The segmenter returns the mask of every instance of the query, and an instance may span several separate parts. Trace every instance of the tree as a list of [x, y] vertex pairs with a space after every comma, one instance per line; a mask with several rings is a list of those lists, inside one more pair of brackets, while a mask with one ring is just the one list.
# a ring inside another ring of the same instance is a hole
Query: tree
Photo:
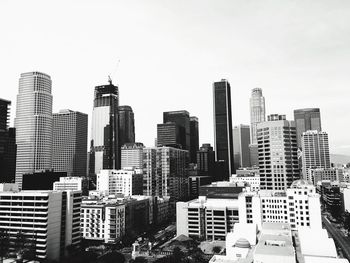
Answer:
[[149, 261], [144, 257], [139, 256], [138, 258], [137, 256], [133, 262], [134, 263], [146, 263]]
[[9, 247], [9, 235], [7, 231], [8, 230], [0, 229], [0, 262], [3, 262], [3, 257], [5, 257], [7, 255]]
[[123, 263], [125, 262], [125, 258], [124, 255], [118, 252], [114, 251], [114, 252], [109, 253], [101, 257], [98, 261], [98, 263]]
[[347, 231], [347, 234], [350, 235], [350, 214], [347, 210], [343, 215], [343, 219], [344, 227]]
[[221, 251], [221, 247], [219, 246], [214, 246], [212, 250], [214, 252], [212, 253], [219, 254]]

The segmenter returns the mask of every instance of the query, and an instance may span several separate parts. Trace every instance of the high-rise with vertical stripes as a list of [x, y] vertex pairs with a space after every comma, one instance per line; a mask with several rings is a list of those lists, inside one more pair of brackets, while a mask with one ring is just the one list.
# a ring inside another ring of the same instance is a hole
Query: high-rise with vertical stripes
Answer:
[[86, 171], [87, 165], [87, 141], [88, 119], [87, 114], [70, 110], [62, 110], [53, 114], [53, 156], [52, 167], [55, 172], [67, 172], [67, 176], [84, 177], [87, 175]]
[[53, 126], [52, 107], [52, 97], [51, 93], [52, 81], [49, 75], [36, 71], [34, 72], [22, 73], [19, 80], [19, 92], [17, 96], [17, 105], [15, 122], [17, 150], [16, 173], [16, 182], [21, 188], [22, 180], [22, 175], [26, 173], [32, 173], [36, 171], [52, 169], [52, 130]]

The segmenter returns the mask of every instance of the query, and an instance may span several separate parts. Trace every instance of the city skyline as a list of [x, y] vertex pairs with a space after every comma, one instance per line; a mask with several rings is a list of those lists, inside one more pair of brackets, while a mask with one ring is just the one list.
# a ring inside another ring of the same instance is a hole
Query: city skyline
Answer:
[[[53, 113], [67, 108], [89, 114], [89, 135], [90, 139], [93, 91], [95, 86], [107, 83], [107, 76], [111, 75], [114, 83], [119, 86], [121, 94], [121, 105], [132, 105], [135, 115], [136, 141], [142, 142], [147, 146], [152, 146], [156, 133], [156, 124], [161, 122], [163, 111], [187, 110], [200, 119], [200, 143], [214, 143], [211, 89], [212, 82], [225, 78], [230, 82], [232, 89], [232, 101], [233, 125], [249, 124], [249, 99], [252, 88], [261, 87], [267, 102], [266, 113], [286, 114], [288, 120], [293, 120], [293, 109], [320, 107], [322, 114], [322, 127], [329, 135], [330, 153], [350, 154], [350, 146], [347, 137], [346, 129], [342, 129], [342, 113], [350, 110], [347, 100], [349, 78], [346, 71], [349, 64], [349, 55], [347, 51], [349, 26], [347, 22], [350, 5], [344, 1], [331, 4], [325, 1], [318, 2], [316, 6], [306, 3], [295, 3], [291, 1], [280, 3], [246, 3], [242, 1], [215, 3], [194, 1], [174, 4], [155, 1], [135, 3], [109, 2], [70, 3], [64, 22], [56, 17], [65, 5], [54, 3], [50, 5], [38, 0], [42, 8], [34, 9], [35, 5], [23, 2], [21, 10], [17, 10], [15, 4], [4, 2], [0, 4], [2, 11], [1, 22], [9, 27], [4, 33], [1, 55], [4, 59], [0, 64], [0, 69], [5, 73], [3, 78], [5, 90], [0, 97], [11, 101], [11, 127], [15, 116], [17, 88], [20, 73], [36, 70], [50, 74], [53, 82]], [[15, 11], [22, 19], [15, 21], [10, 16]], [[75, 12], [82, 10], [79, 22], [75, 22]], [[192, 99], [200, 93], [200, 103]], [[23, 36], [26, 40], [26, 45], [19, 44]], [[264, 23], [249, 22], [253, 18]], [[272, 18], [271, 13], [280, 14]], [[221, 38], [220, 44], [214, 41]], [[183, 96], [186, 91], [189, 96]]]

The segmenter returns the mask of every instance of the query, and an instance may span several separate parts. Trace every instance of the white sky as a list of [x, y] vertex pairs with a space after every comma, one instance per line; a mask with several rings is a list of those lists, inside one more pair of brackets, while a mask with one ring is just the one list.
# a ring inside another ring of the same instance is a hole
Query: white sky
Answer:
[[265, 96], [268, 114], [273, 113], [286, 114], [288, 119], [293, 119], [293, 109], [318, 106], [321, 110], [322, 128], [329, 133], [331, 150], [334, 153], [350, 154], [349, 122], [350, 106], [350, 1], [324, 0], [312, 1], [208, 0], [127, 0], [35, 1], [0, 0], [0, 68], [1, 74], [0, 97], [12, 101], [11, 123], [14, 119], [19, 75], [23, 72], [37, 70], [49, 74], [53, 79], [54, 112], [64, 108], [81, 111], [89, 114], [89, 132], [90, 127], [94, 86], [106, 84], [109, 73], [120, 91], [120, 104], [131, 105], [135, 113], [136, 131], [136, 140], [152, 147], [156, 133], [156, 123], [162, 123], [162, 111], [187, 109], [192, 115], [199, 117], [200, 144], [213, 141], [212, 82], [224, 78], [229, 80], [232, 90], [233, 124], [249, 124], [249, 100], [251, 89], [261, 87]]

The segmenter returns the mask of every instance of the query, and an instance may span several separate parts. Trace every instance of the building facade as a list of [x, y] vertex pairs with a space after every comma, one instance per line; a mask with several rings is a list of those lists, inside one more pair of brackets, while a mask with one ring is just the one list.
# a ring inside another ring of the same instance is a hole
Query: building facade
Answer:
[[108, 85], [99, 86], [95, 87], [94, 102], [92, 120], [91, 141], [90, 148], [89, 175], [96, 175], [102, 169], [120, 169], [120, 156], [119, 133], [119, 121], [118, 114], [119, 98], [118, 87], [114, 85], [110, 81]]
[[74, 176], [83, 177], [87, 176], [87, 147], [88, 119], [88, 115], [80, 112], [69, 110], [62, 110], [58, 113], [53, 113], [53, 154], [52, 167], [54, 171], [61, 172], [67, 172], [67, 176]]
[[329, 135], [325, 132], [314, 130], [310, 130], [303, 133], [301, 139], [301, 146], [303, 150], [302, 153], [302, 170], [304, 178], [306, 178], [308, 169], [323, 168], [331, 168], [330, 158], [328, 136]]
[[250, 118], [251, 122], [250, 131], [250, 140], [251, 144], [257, 144], [257, 124], [261, 122], [265, 122], [266, 118], [265, 107], [265, 99], [262, 93], [262, 89], [260, 88], [254, 88], [252, 91], [250, 101]]
[[233, 152], [232, 120], [231, 99], [231, 90], [230, 85], [228, 81], [224, 79], [218, 82], [214, 82], [213, 86], [214, 116], [214, 137], [215, 159], [216, 162], [223, 162], [224, 169], [223, 173], [215, 173], [216, 181], [223, 180], [228, 180], [231, 175], [234, 171]]
[[190, 159], [190, 163], [197, 163], [197, 152], [199, 149], [199, 127], [198, 118], [194, 116], [191, 116], [190, 119]]
[[250, 129], [249, 125], [244, 125], [240, 124], [242, 125], [236, 126], [234, 127], [233, 132], [233, 143], [234, 157], [234, 161], [235, 171], [240, 168], [249, 167], [251, 166], [250, 159], [250, 147], [249, 149], [250, 141]]
[[[163, 112], [163, 123], [167, 123], [172, 122], [176, 124], [179, 130], [179, 137], [180, 141], [181, 149], [190, 150], [190, 141], [191, 137], [190, 136], [190, 119], [189, 112], [185, 110], [181, 110], [179, 111], [175, 111]], [[161, 144], [164, 146], [168, 146], [170, 145]], [[159, 140], [158, 143], [159, 145]]]
[[301, 143], [302, 135], [305, 132], [309, 130], [313, 130], [322, 131], [321, 126], [320, 108], [305, 108], [303, 109], [298, 109], [294, 110], [294, 119], [297, 131], [297, 135], [298, 147], [302, 147]]
[[200, 176], [208, 176], [212, 178], [214, 177], [215, 165], [215, 154], [213, 150], [213, 147], [209, 144], [202, 144], [202, 145], [197, 153], [197, 166], [198, 172]]
[[14, 128], [9, 128], [8, 122], [9, 124], [10, 108], [11, 102], [6, 100], [0, 99], [0, 172], [1, 170], [0, 178], [0, 182], [5, 183], [9, 183], [14, 182], [15, 178], [16, 166], [16, 136]]
[[136, 169], [143, 169], [143, 153], [144, 145], [141, 143], [127, 143], [121, 146], [121, 169], [132, 167]]
[[101, 170], [97, 176], [97, 190], [101, 192], [105, 195], [127, 196], [136, 195], [142, 195], [143, 177], [142, 170], [136, 169], [125, 169], [121, 170]]
[[78, 246], [81, 240], [80, 226], [81, 191], [12, 191], [0, 191], [1, 213], [0, 229], [8, 234], [10, 241], [9, 251], [16, 252], [16, 240], [20, 234], [26, 239], [27, 249], [32, 249], [32, 251], [39, 260], [54, 260], [58, 261], [63, 258], [67, 245]]
[[54, 182], [53, 186], [53, 190], [56, 191], [63, 191], [67, 190], [76, 191], [82, 191], [83, 185], [83, 178], [79, 177], [61, 177], [60, 176], [59, 181]]
[[16, 167], [16, 181], [21, 189], [23, 173], [31, 173], [35, 171], [52, 169], [52, 130], [53, 126], [52, 107], [52, 99], [51, 90], [52, 82], [50, 76], [46, 74], [38, 72], [30, 72], [26, 73], [22, 73], [19, 82], [19, 92], [17, 96], [17, 103], [15, 123], [16, 133], [17, 154]]
[[278, 115], [276, 114], [268, 116], [268, 122], [263, 122], [258, 124], [257, 134], [258, 138], [260, 185], [261, 189], [274, 190], [285, 190], [291, 185], [293, 181], [300, 178], [299, 174], [297, 150], [296, 129], [293, 121], [289, 121], [285, 120], [285, 115]]
[[135, 126], [134, 115], [133, 111], [131, 107], [126, 105], [124, 105], [118, 107], [119, 121], [119, 145], [121, 146], [127, 143], [135, 143]]

